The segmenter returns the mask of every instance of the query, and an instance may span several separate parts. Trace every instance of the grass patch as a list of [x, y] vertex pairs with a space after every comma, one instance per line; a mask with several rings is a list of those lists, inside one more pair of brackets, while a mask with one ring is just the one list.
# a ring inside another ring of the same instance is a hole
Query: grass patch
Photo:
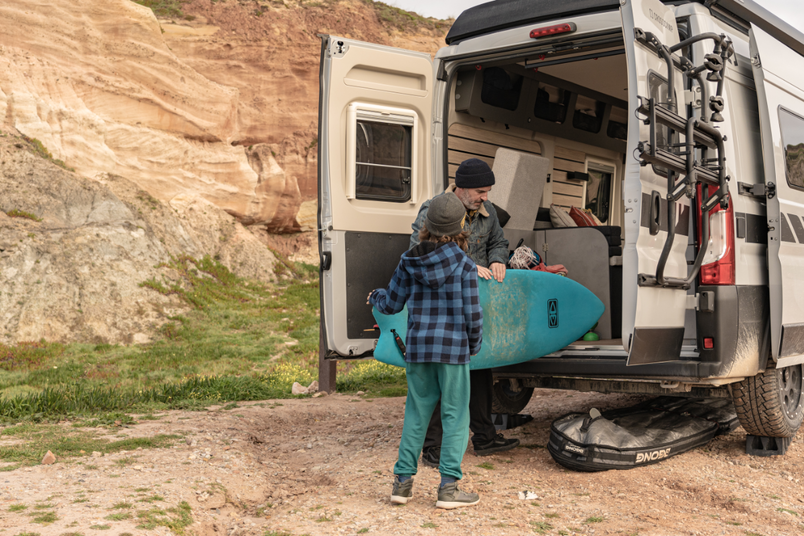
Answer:
[[[236, 402], [295, 397], [290, 390], [294, 381], [306, 385], [317, 378], [319, 331], [318, 267], [282, 260], [283, 277], [272, 285], [239, 278], [213, 258], [177, 257], [162, 266], [166, 277], [144, 281], [142, 285], [158, 293], [176, 295], [192, 307], [189, 312], [172, 318], [162, 329], [160, 338], [151, 344], [126, 345], [30, 342], [9, 346], [0, 344], [0, 422], [35, 422], [85, 418], [78, 426], [121, 427], [136, 423], [129, 413], [151, 414], [168, 409], [202, 409], [217, 403], [233, 410]], [[405, 396], [406, 388], [405, 370], [374, 361], [339, 363], [337, 389], [348, 394], [363, 390], [370, 396]]]
[[193, 20], [195, 17], [184, 13], [182, 7], [186, 2], [183, 0], [132, 0], [136, 3], [142, 5], [151, 9], [156, 17], [161, 18], [178, 18], [186, 20]]
[[164, 509], [154, 508], [137, 512], [137, 517], [141, 523], [136, 526], [141, 529], [150, 530], [160, 526], [166, 527], [177, 534], [184, 534], [184, 528], [193, 522], [191, 515], [191, 508], [186, 501], [182, 501], [178, 506]]
[[583, 522], [587, 524], [603, 522], [605, 518], [601, 517], [589, 517]]
[[130, 512], [123, 512], [121, 513], [111, 514], [106, 516], [104, 519], [114, 521], [120, 521], [124, 520], [129, 519], [133, 516]]
[[[62, 168], [69, 171], [74, 172], [74, 168], [67, 166], [61, 159], [54, 159], [52, 155], [40, 140], [22, 135], [21, 138], [27, 143], [33, 154], [50, 161]], [[37, 221], [41, 221], [41, 219], [37, 219]]]
[[39, 515], [33, 516], [32, 522], [37, 523], [44, 524], [46, 525], [55, 522], [58, 518], [54, 512], [46, 512]]
[[34, 214], [24, 211], [16, 209], [13, 209], [5, 213], [10, 217], [21, 218], [32, 220], [40, 223], [43, 219], [39, 217]]
[[[55, 425], [37, 425], [29, 423], [6, 428], [0, 431], [0, 437], [10, 436], [24, 441], [0, 448], [0, 459], [27, 465], [37, 465], [48, 450], [58, 453], [59, 458], [87, 456], [94, 451], [105, 453], [111, 453], [123, 450], [134, 450], [139, 447], [144, 449], [170, 447], [180, 436], [174, 435], [159, 435], [149, 438], [130, 438], [114, 441], [98, 437], [95, 431], [80, 430], [70, 427]], [[35, 509], [51, 507], [49, 505], [36, 505]], [[26, 505], [12, 505], [12, 507], [23, 507]], [[84, 466], [88, 469], [94, 466]]]
[[478, 468], [482, 468], [488, 470], [495, 470], [494, 465], [488, 462], [484, 462], [482, 463], [477, 465]]
[[27, 505], [19, 503], [20, 504], [13, 504], [9, 506], [9, 511], [13, 512], [17, 512], [26, 510], [28, 507]]
[[544, 534], [549, 531], [553, 529], [552, 525], [546, 522], [540, 522], [532, 521], [531, 524], [533, 527], [534, 532], [540, 534]]

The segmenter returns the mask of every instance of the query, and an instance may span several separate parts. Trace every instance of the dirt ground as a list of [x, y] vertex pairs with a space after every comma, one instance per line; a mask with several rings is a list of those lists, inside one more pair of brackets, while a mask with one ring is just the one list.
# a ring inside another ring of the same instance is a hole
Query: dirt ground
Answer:
[[[635, 397], [538, 390], [526, 410], [535, 420], [504, 434], [521, 439], [523, 445], [505, 454], [479, 458], [469, 449], [464, 459], [464, 489], [478, 491], [482, 502], [473, 508], [445, 511], [434, 508], [438, 473], [423, 466], [415, 479], [414, 498], [407, 506], [390, 505], [392, 470], [403, 422], [404, 398], [375, 399], [337, 394], [319, 398], [242, 403], [236, 408], [213, 407], [203, 412], [170, 411], [156, 421], [146, 421], [112, 432], [133, 437], [170, 433], [183, 436], [172, 447], [84, 457], [0, 473], [0, 527], [2, 534], [72, 535], [76, 534], [147, 535], [171, 534], [169, 527], [138, 528], [137, 512], [157, 508], [167, 513], [184, 501], [191, 507], [193, 522], [184, 532], [203, 536], [372, 534], [517, 535], [521, 534], [728, 535], [792, 535], [804, 532], [804, 495], [799, 481], [804, 455], [800, 440], [794, 441], [785, 457], [759, 458], [745, 455], [743, 428], [714, 440], [707, 446], [641, 469], [586, 474], [567, 471], [553, 461], [546, 449], [550, 423], [565, 412], [626, 406], [640, 400]], [[33, 521], [44, 504], [57, 514], [54, 522]], [[520, 500], [519, 491], [535, 492], [537, 500]]]

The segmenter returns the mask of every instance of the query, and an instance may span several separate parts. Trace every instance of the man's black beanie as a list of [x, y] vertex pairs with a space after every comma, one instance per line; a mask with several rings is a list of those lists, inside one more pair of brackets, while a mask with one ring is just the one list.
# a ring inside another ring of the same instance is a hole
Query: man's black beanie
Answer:
[[462, 162], [456, 171], [455, 182], [456, 187], [468, 189], [489, 187], [495, 184], [495, 178], [493, 173], [489, 166], [483, 161], [476, 158], [471, 158]]

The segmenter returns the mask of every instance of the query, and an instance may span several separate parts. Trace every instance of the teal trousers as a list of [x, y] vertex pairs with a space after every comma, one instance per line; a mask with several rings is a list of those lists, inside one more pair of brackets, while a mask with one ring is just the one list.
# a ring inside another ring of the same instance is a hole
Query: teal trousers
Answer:
[[422, 449], [428, 426], [436, 404], [441, 400], [441, 415], [443, 427], [439, 470], [442, 476], [449, 476], [458, 479], [462, 478], [461, 464], [469, 436], [469, 427], [470, 371], [469, 364], [460, 365], [439, 363], [406, 363], [406, 369], [408, 390], [405, 411], [403, 430], [399, 448], [398, 460], [394, 468], [394, 475], [413, 475], [417, 473], [418, 459]]

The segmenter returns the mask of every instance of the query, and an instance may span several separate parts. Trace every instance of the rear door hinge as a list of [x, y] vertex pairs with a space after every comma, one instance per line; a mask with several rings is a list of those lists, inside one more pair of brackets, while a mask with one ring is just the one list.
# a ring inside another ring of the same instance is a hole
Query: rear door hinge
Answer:
[[694, 108], [701, 108], [701, 88], [698, 86], [694, 86], [692, 90], [686, 90], [684, 93], [685, 104], [690, 105]]
[[743, 195], [750, 196], [762, 199], [773, 199], [776, 194], [776, 188], [775, 183], [772, 182], [755, 184], [751, 184], [740, 182], [738, 182], [738, 191], [739, 195]]

